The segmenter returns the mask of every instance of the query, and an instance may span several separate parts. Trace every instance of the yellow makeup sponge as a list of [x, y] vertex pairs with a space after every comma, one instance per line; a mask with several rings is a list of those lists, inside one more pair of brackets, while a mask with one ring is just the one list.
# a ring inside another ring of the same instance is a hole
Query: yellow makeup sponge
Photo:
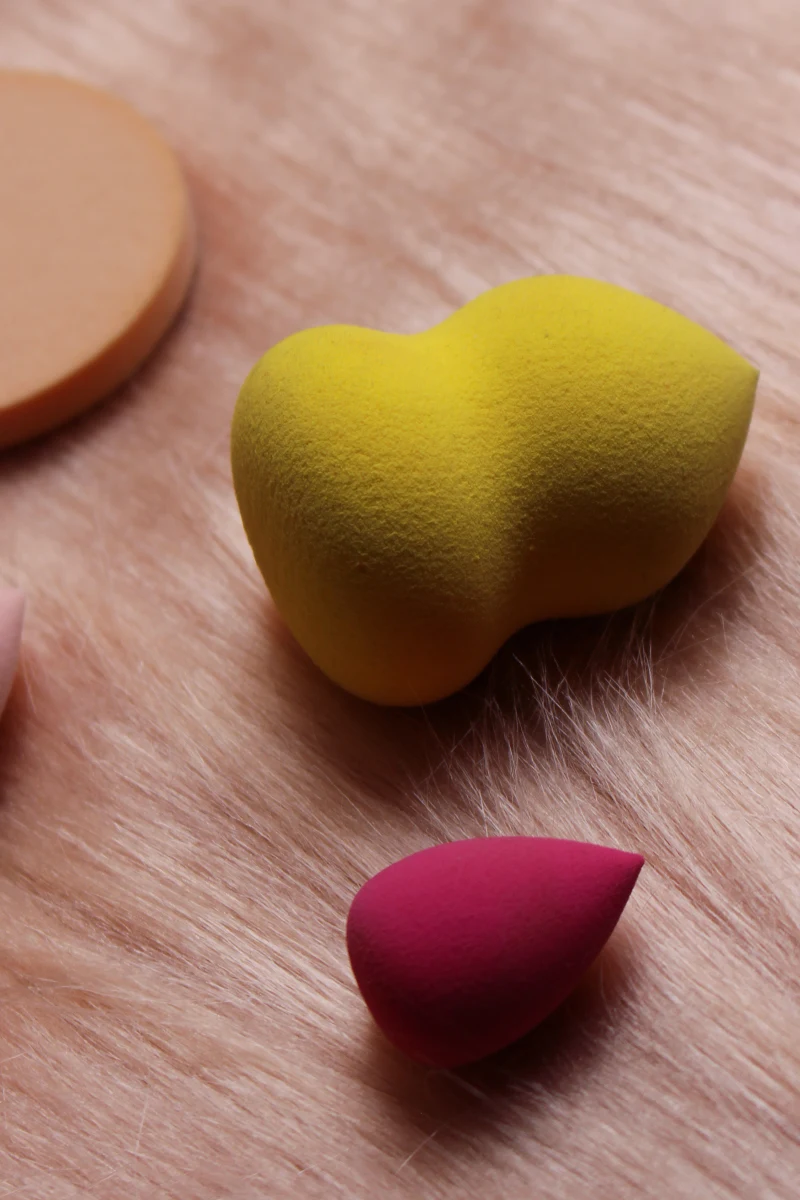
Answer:
[[666, 584], [697, 550], [719, 511], [740, 459], [754, 402], [758, 371], [719, 339], [666, 307], [615, 286], [579, 277], [547, 276], [516, 281], [487, 292], [427, 332], [402, 336], [342, 325], [311, 329], [290, 336], [263, 355], [243, 384], [231, 426], [234, 485], [247, 535], [273, 598], [299, 643], [330, 678], [357, 695], [384, 704], [415, 704], [443, 698], [471, 680], [515, 630], [539, 619], [601, 613], [634, 603]]

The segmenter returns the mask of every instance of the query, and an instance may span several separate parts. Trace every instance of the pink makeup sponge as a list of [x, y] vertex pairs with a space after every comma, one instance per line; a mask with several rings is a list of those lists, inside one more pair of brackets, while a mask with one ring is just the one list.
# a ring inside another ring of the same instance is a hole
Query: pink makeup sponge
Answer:
[[408, 856], [371, 878], [356, 895], [347, 920], [347, 944], [354, 975], [371, 1014], [388, 1039], [411, 1057], [432, 1067], [451, 1068], [479, 1059], [518, 1039], [551, 1013], [570, 992], [599, 953], [618, 921], [645, 860], [639, 855], [586, 843], [552, 839], [506, 837], [468, 840], [437, 846]]
[[1, 589], [0, 594], [0, 715], [5, 707], [17, 668], [25, 604], [25, 598], [22, 592], [12, 589]]

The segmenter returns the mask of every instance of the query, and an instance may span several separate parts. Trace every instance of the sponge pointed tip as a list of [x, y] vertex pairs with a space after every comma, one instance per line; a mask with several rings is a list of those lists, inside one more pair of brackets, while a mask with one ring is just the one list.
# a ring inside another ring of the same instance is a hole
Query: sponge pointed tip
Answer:
[[645, 864], [645, 858], [639, 853], [603, 847], [592, 847], [597, 850], [598, 854], [603, 853], [608, 857], [608, 868], [610, 876], [616, 876], [622, 886], [627, 886], [630, 894], [638, 879], [640, 873]]

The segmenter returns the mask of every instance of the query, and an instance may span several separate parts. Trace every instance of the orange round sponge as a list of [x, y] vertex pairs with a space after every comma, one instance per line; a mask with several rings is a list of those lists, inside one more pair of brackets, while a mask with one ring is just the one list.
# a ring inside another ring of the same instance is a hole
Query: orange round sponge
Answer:
[[0, 447], [12, 445], [60, 424], [98, 400], [127, 378], [152, 350], [177, 313], [187, 291], [194, 260], [195, 237], [184, 179], [173, 152], [145, 119], [120, 99], [82, 83], [30, 71], [0, 71], [0, 363]]

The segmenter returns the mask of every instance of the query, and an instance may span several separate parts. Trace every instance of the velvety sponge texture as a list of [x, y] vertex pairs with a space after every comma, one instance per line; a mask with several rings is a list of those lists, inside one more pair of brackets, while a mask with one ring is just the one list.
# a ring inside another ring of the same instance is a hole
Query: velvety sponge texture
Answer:
[[612, 285], [578, 277], [546, 276], [513, 282], [489, 291], [425, 333], [397, 335], [342, 325], [297, 332], [270, 350], [253, 368], [239, 395], [232, 426], [232, 472], [245, 530], [272, 596], [300, 644], [328, 676], [358, 696], [389, 704], [422, 703], [450, 694], [475, 676], [512, 632], [534, 620], [605, 612], [636, 602], [666, 584], [697, 550], [719, 511], [743, 450], [754, 400], [758, 372], [716, 336], [656, 302]]
[[348, 949], [356, 981], [377, 1024], [396, 1046], [424, 1064], [447, 1068], [462, 1065], [502, 1048], [534, 1027], [566, 997], [599, 953], [615, 927], [645, 861], [638, 855], [586, 843], [540, 838], [510, 837], [467, 840], [434, 847], [400, 860], [368, 881], [353, 900], [347, 923]]

